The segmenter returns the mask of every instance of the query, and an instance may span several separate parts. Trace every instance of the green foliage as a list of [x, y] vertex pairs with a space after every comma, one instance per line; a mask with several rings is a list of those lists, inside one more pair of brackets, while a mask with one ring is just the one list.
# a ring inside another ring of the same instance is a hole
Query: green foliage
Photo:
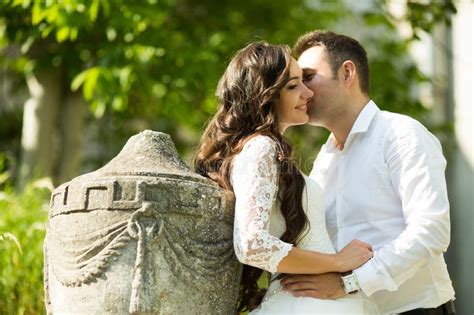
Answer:
[[[393, 19], [385, 8], [386, 0], [377, 1], [376, 7], [357, 12], [347, 6], [348, 1], [301, 0], [268, 2], [263, 0], [246, 1], [236, 0], [215, 1], [211, 0], [68, 0], [56, 1], [34, 0], [0, 0], [0, 61], [3, 71], [15, 72], [21, 76], [39, 70], [47, 69], [61, 73], [64, 86], [60, 87], [65, 94], [81, 90], [91, 112], [89, 128], [99, 141], [103, 151], [87, 168], [94, 169], [115, 155], [130, 135], [146, 128], [167, 132], [172, 136], [181, 154], [189, 159], [207, 121], [216, 109], [214, 93], [218, 81], [233, 53], [248, 42], [264, 39], [272, 43], [293, 44], [302, 33], [319, 28], [339, 31], [359, 39], [369, 52], [372, 98], [384, 109], [408, 114], [422, 120], [428, 112], [413, 92], [414, 87], [429, 80], [415, 66], [408, 56], [408, 47], [421, 31], [430, 31], [437, 21], [447, 21], [456, 11], [452, 1], [432, 1], [428, 4], [407, 0], [407, 14], [404, 18], [412, 24], [413, 38], [398, 38]], [[19, 137], [21, 130], [21, 114], [3, 112], [0, 127], [0, 150], [8, 152], [0, 154], [0, 198], [0, 313], [15, 314], [36, 314], [44, 312], [42, 281], [42, 248], [48, 191], [30, 185], [21, 195], [11, 192], [11, 173], [18, 156]], [[295, 128], [288, 134], [300, 154], [301, 168], [306, 172], [310, 171], [317, 147], [327, 138], [327, 133], [317, 128], [305, 126]], [[25, 84], [20, 78], [18, 84]]]
[[23, 193], [15, 194], [10, 189], [0, 192], [0, 314], [45, 314], [43, 283], [43, 261], [42, 246], [45, 233], [45, 226], [50, 190], [41, 187], [41, 181], [27, 187]]
[[413, 39], [420, 39], [419, 33], [423, 31], [429, 32], [433, 31], [433, 27], [441, 22], [446, 22], [449, 26], [451, 23], [451, 16], [458, 12], [453, 2], [444, 0], [438, 0], [436, 1], [432, 1], [425, 3], [417, 1], [407, 1], [407, 20], [411, 23], [413, 30]]
[[5, 153], [0, 152], [0, 188], [5, 187], [9, 182], [11, 178], [11, 171], [8, 164], [9, 164], [8, 158]]
[[[215, 1], [171, 0], [143, 0], [139, 1], [117, 0], [79, 0], [57, 1], [31, 0], [5, 0], [0, 5], [0, 42], [0, 49], [9, 47], [10, 54], [0, 57], [10, 69], [26, 72], [41, 68], [60, 69], [65, 83], [64, 89], [71, 91], [81, 90], [96, 120], [111, 115], [106, 120], [130, 127], [130, 117], [140, 122], [137, 126], [158, 130], [171, 134], [182, 154], [187, 155], [197, 142], [205, 123], [215, 111], [214, 91], [218, 80], [233, 53], [250, 41], [264, 39], [270, 42], [292, 44], [302, 33], [318, 28], [334, 29], [349, 19], [355, 23], [341, 31], [361, 39], [362, 43], [378, 53], [371, 57], [373, 97], [385, 109], [401, 112], [422, 118], [425, 110], [412, 91], [413, 87], [426, 79], [411, 62], [399, 62], [407, 59], [409, 40], [398, 38], [391, 15], [387, 13], [385, 0], [381, 0], [372, 8], [356, 12], [343, 1], [277, 1], [270, 5], [264, 0], [247, 1], [244, 6], [240, 0]], [[407, 1], [408, 12], [406, 17], [411, 23], [415, 34], [423, 30], [430, 31], [437, 19], [448, 20], [455, 9], [451, 1], [438, 1], [425, 5], [412, 1]], [[130, 135], [140, 130], [121, 127], [112, 149], [104, 161], [114, 154]], [[365, 39], [351, 31], [380, 29]], [[313, 145], [321, 139], [320, 132], [311, 131], [309, 140]], [[116, 127], [101, 122], [100, 126], [106, 134]], [[297, 143], [302, 132], [294, 131], [291, 137]]]

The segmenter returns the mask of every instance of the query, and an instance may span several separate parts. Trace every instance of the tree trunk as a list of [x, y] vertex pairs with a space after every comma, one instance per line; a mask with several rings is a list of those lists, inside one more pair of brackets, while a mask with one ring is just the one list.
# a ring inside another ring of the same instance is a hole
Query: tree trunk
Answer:
[[75, 93], [73, 94], [67, 93], [62, 102], [62, 105], [58, 117], [58, 123], [59, 133], [61, 136], [58, 142], [58, 157], [56, 160], [54, 183], [56, 185], [64, 182], [70, 180], [78, 174], [81, 162], [85, 135], [84, 123], [87, 105], [81, 93]]
[[38, 71], [27, 76], [27, 83], [30, 94], [30, 98], [25, 103], [23, 117], [22, 136], [21, 143], [22, 149], [21, 158], [21, 162], [18, 175], [18, 188], [23, 189], [27, 182], [33, 178], [48, 177], [52, 177], [54, 152], [53, 149], [57, 135], [55, 131], [55, 124], [60, 98], [60, 77], [58, 72], [47, 71]]

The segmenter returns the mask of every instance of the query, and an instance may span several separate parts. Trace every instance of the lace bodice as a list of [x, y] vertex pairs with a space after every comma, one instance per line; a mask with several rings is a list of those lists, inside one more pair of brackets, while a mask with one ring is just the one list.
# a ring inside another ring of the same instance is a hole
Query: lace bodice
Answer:
[[[234, 229], [234, 245], [236, 256], [242, 263], [254, 266], [275, 273], [279, 263], [289, 252], [293, 245], [284, 242], [279, 239], [286, 229], [285, 222], [280, 210], [280, 206], [277, 198], [279, 177], [278, 163], [276, 157], [276, 142], [267, 136], [256, 136], [247, 142], [240, 153], [233, 160], [230, 177], [236, 199]], [[325, 227], [324, 215], [321, 204], [319, 187], [311, 180], [305, 177], [306, 186], [303, 196], [303, 205], [310, 222], [310, 228], [299, 243], [297, 247], [329, 253], [334, 252]], [[310, 193], [305, 192], [310, 188]]]
[[284, 232], [285, 228], [284, 221], [279, 220], [271, 227], [272, 216], [278, 214], [276, 205], [278, 190], [278, 165], [276, 159], [276, 144], [271, 138], [264, 136], [256, 136], [247, 142], [240, 153], [233, 160], [230, 177], [236, 199], [234, 229], [234, 246], [237, 258], [243, 263], [257, 267], [274, 273], [281, 259], [287, 255], [292, 248], [292, 244], [283, 242], [279, 238]]

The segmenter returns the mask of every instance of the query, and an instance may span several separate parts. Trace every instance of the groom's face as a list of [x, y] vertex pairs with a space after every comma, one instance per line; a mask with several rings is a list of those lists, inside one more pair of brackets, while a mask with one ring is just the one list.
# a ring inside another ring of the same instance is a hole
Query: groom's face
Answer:
[[314, 46], [304, 51], [298, 59], [298, 63], [303, 71], [303, 82], [314, 94], [312, 100], [308, 105], [309, 124], [326, 127], [329, 121], [333, 120], [338, 115], [340, 108], [342, 93], [337, 74], [334, 75], [328, 62], [326, 49], [321, 46]]

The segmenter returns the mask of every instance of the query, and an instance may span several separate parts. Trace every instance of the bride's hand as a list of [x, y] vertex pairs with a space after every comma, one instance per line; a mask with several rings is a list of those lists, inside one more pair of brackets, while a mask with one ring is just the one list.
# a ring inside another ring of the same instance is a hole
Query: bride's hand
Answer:
[[360, 266], [366, 262], [373, 257], [373, 251], [371, 245], [359, 240], [353, 240], [347, 245], [338, 253], [336, 255], [336, 267], [338, 272], [345, 272], [350, 271]]

